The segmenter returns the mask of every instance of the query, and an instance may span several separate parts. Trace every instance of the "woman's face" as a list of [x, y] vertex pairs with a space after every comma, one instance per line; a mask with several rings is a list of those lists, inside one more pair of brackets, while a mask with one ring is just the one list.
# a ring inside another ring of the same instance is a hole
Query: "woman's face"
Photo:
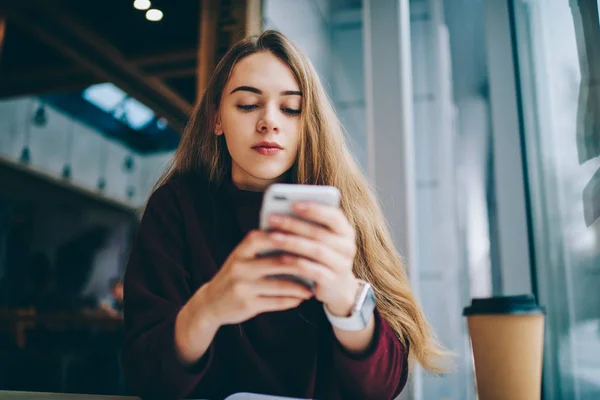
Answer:
[[224, 89], [216, 123], [216, 134], [225, 136], [227, 147], [232, 159], [232, 179], [235, 185], [241, 189], [261, 191], [272, 183], [282, 180], [296, 159], [301, 132], [300, 117], [302, 100], [299, 86], [290, 68], [283, 62], [268, 52], [263, 52], [248, 56], [237, 63], [227, 84]]

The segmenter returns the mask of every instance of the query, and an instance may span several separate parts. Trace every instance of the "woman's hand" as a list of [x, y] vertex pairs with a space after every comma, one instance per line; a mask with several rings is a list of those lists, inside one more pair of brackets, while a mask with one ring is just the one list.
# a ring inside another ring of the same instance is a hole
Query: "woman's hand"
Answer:
[[308, 202], [300, 202], [294, 205], [294, 211], [298, 216], [316, 223], [307, 222], [298, 218], [282, 215], [272, 216], [269, 221], [272, 227], [280, 232], [271, 233], [272, 239], [279, 249], [295, 254], [283, 256], [282, 261], [289, 266], [300, 269], [299, 275], [316, 283], [315, 292], [316, 298], [325, 304], [330, 313], [339, 316], [349, 316], [356, 298], [359, 284], [352, 271], [356, 250], [355, 231], [341, 210], [337, 208]]
[[277, 248], [267, 231], [251, 231], [234, 250], [214, 278], [199, 289], [182, 309], [178, 315], [175, 328], [176, 346], [183, 362], [192, 363], [203, 355], [221, 325], [241, 323], [263, 312], [280, 311], [297, 307], [301, 302], [312, 297], [312, 292], [300, 284], [285, 280], [269, 279], [268, 276], [282, 274], [299, 274], [301, 268], [283, 263], [280, 257], [256, 258], [257, 254]]
[[283, 264], [280, 257], [257, 258], [257, 254], [273, 249], [275, 244], [267, 232], [257, 230], [250, 233], [231, 254], [215, 277], [207, 284], [206, 294], [211, 312], [220, 325], [241, 323], [263, 312], [276, 311], [297, 307], [301, 302], [313, 296], [310, 290], [297, 283], [282, 280], [268, 279], [270, 275], [294, 273], [294, 268]]

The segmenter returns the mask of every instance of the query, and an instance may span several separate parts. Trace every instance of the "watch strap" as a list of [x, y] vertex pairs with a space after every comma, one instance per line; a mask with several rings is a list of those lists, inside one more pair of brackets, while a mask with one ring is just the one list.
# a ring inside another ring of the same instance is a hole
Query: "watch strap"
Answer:
[[354, 306], [350, 315], [346, 317], [337, 316], [330, 313], [325, 305], [323, 306], [326, 315], [331, 324], [338, 329], [346, 331], [359, 331], [365, 329], [374, 312], [375, 304], [373, 292], [371, 285], [365, 281], [361, 281], [361, 286], [358, 291]]

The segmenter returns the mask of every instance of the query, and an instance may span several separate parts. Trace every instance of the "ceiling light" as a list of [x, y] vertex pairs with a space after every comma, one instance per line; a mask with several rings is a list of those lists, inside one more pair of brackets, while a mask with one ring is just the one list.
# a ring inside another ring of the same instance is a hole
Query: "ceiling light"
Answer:
[[159, 130], [163, 130], [167, 128], [168, 124], [168, 121], [164, 118], [160, 118], [156, 120], [156, 125]]
[[163, 16], [163, 12], [161, 10], [157, 9], [151, 9], [146, 12], [146, 19], [153, 22], [162, 20]]
[[138, 9], [139, 10], [146, 10], [150, 8], [151, 4], [152, 3], [148, 0], [135, 0], [133, 4], [134, 8]]

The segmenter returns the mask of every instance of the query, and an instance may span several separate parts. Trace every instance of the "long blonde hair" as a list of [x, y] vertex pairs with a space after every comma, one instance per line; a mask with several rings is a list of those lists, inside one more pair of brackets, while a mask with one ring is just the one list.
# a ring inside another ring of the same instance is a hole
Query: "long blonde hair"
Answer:
[[303, 93], [301, 123], [303, 128], [296, 162], [290, 172], [291, 180], [296, 183], [336, 186], [341, 192], [341, 208], [355, 229], [358, 250], [354, 263], [354, 272], [357, 277], [371, 283], [376, 294], [379, 312], [391, 326], [401, 342], [410, 348], [411, 361], [417, 360], [425, 369], [434, 372], [442, 372], [439, 362], [445, 353], [436, 340], [411, 290], [402, 260], [395, 248], [391, 235], [377, 200], [356, 161], [348, 149], [342, 127], [311, 63], [285, 36], [276, 31], [266, 31], [259, 36], [246, 38], [233, 46], [218, 64], [199, 103], [194, 110], [176, 151], [171, 166], [159, 181], [157, 187], [165, 183], [175, 176], [201, 167], [207, 171], [210, 182], [220, 182], [226, 175], [231, 167], [231, 160], [223, 136], [215, 136], [215, 116], [219, 108], [222, 92], [237, 62], [254, 53], [269, 52], [287, 64], [294, 74]]

